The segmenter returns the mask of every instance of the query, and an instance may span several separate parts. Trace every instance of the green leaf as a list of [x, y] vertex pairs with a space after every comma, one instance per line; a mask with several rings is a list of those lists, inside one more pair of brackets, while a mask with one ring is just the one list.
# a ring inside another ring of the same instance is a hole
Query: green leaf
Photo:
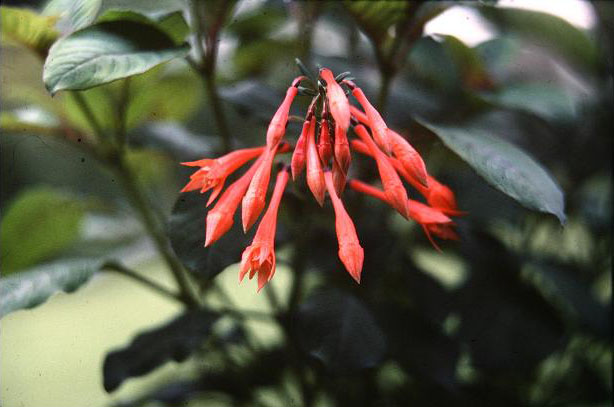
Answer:
[[26, 47], [34, 51], [40, 56], [44, 58], [50, 46], [57, 38], [59, 34], [54, 27], [57, 18], [53, 17], [48, 17], [39, 15], [32, 11], [27, 9], [2, 6], [0, 9], [0, 14], [1, 36], [3, 41], [13, 42]]
[[582, 101], [579, 95], [575, 94], [561, 86], [554, 85], [543, 82], [530, 82], [506, 85], [495, 93], [480, 95], [486, 100], [500, 106], [529, 112], [553, 122], [569, 122], [577, 119], [580, 113], [580, 104]]
[[0, 318], [16, 310], [33, 308], [43, 303], [51, 296], [57, 292], [62, 291], [69, 293], [74, 291], [87, 282], [100, 266], [100, 261], [80, 259], [72, 259], [47, 264], [7, 277], [0, 279]]
[[97, 19], [97, 23], [121, 20], [153, 25], [165, 33], [178, 45], [184, 42], [190, 31], [189, 27], [183, 16], [181, 11], [176, 11], [150, 17], [134, 11], [123, 9], [108, 9]]
[[417, 121], [436, 134], [444, 143], [448, 147], [465, 161], [481, 176], [494, 187], [517, 201], [527, 208], [555, 215], [562, 224], [565, 220], [563, 192], [548, 172], [533, 159], [519, 148], [493, 135], [494, 130], [478, 126], [474, 126], [470, 124], [463, 126], [450, 126], [438, 125], [422, 120]]
[[68, 195], [52, 189], [42, 187], [22, 192], [10, 205], [5, 212], [1, 222], [0, 238], [2, 242], [0, 252], [4, 274], [29, 266], [58, 254], [72, 244], [79, 236], [79, 228], [86, 209], [86, 203]]
[[141, 73], [145, 72], [158, 65], [172, 59], [185, 56], [189, 50], [188, 45], [178, 46], [165, 33], [150, 25], [131, 21], [110, 21], [99, 23], [74, 33], [56, 42], [51, 48], [43, 69], [43, 80], [50, 93], [54, 94], [61, 90], [83, 90]]
[[185, 313], [164, 325], [142, 333], [135, 337], [127, 347], [109, 353], [105, 358], [103, 367], [104, 387], [107, 392], [111, 392], [118, 388], [127, 378], [145, 375], [171, 359], [178, 362], [183, 361], [199, 348], [210, 333], [212, 326], [218, 318], [218, 314], [205, 310], [199, 310]]
[[401, 22], [417, 7], [416, 3], [404, 1], [354, 1], [346, 0], [343, 4], [353, 16], [356, 20], [358, 24], [373, 41], [380, 44], [389, 37], [388, 30], [393, 26]]
[[584, 32], [562, 18], [546, 13], [514, 8], [482, 7], [475, 8], [490, 22], [494, 24], [505, 33], [511, 34], [556, 52], [578, 67], [590, 70], [595, 68], [598, 62], [598, 54], [595, 42]]
[[49, 112], [37, 106], [29, 106], [7, 111], [0, 112], [0, 130], [7, 132], [47, 133], [53, 133], [57, 131], [60, 123], [56, 116]]
[[43, 15], [59, 16], [60, 20], [58, 26], [62, 29], [63, 33], [71, 32], [85, 27], [93, 23], [101, 8], [102, 4], [102, 0], [50, 0], [43, 10]]
[[314, 294], [299, 307], [298, 324], [299, 336], [302, 348], [312, 356], [320, 360], [330, 369], [334, 371], [344, 371], [377, 366], [384, 356], [386, 349], [386, 343], [384, 335], [369, 310], [358, 300], [349, 294], [333, 290], [326, 290]]
[[204, 248], [206, 226], [205, 221], [207, 215], [206, 202], [209, 194], [201, 194], [197, 192], [181, 193], [178, 198], [173, 209], [169, 225], [169, 235], [172, 247], [175, 252], [186, 268], [203, 280], [211, 279], [221, 272], [227, 267], [240, 261], [243, 250], [250, 244], [253, 233], [244, 234], [241, 227], [240, 210], [235, 214], [233, 227], [219, 240], [209, 247]]

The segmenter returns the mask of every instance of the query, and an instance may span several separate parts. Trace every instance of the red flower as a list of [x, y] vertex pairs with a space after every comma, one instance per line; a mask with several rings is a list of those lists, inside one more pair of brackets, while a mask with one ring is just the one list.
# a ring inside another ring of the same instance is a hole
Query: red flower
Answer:
[[276, 145], [270, 149], [264, 150], [262, 163], [259, 166], [250, 182], [248, 189], [242, 201], [242, 217], [243, 229], [246, 233], [255, 222], [265, 206], [265, 199], [270, 177], [271, 168], [277, 147]]
[[307, 151], [306, 172], [307, 183], [310, 189], [320, 206], [324, 204], [325, 190], [324, 176], [318, 151], [315, 142], [315, 136], [316, 120], [314, 115], [310, 118], [308, 136], [306, 144]]
[[282, 196], [288, 180], [288, 172], [285, 167], [278, 174], [272, 198], [268, 208], [258, 228], [252, 244], [245, 249], [242, 255], [240, 268], [239, 281], [241, 281], [249, 271], [249, 278], [251, 279], [258, 273], [258, 291], [260, 291], [267, 282], [271, 280], [275, 272], [276, 261], [274, 249], [277, 215]]
[[427, 174], [426, 167], [420, 155], [402, 136], [390, 129], [388, 129], [388, 133], [394, 155], [401, 163], [406, 171], [423, 185], [428, 188]]
[[[455, 223], [441, 211], [435, 208], [430, 207], [418, 201], [410, 200], [409, 205], [409, 217], [421, 225], [430, 242], [436, 249], [440, 251], [440, 247], [432, 240], [431, 233], [441, 238], [446, 239], [459, 239], [453, 228]], [[353, 189], [376, 198], [386, 203], [389, 203], [387, 197], [384, 192], [372, 186], [357, 180], [350, 180], [349, 185]]]
[[185, 192], [200, 189], [201, 193], [213, 188], [215, 188], [210, 197], [207, 206], [219, 195], [227, 177], [250, 160], [258, 156], [264, 151], [264, 147], [253, 148], [238, 150], [225, 155], [216, 159], [206, 159], [190, 162], [183, 162], [181, 165], [202, 167], [190, 176], [191, 180], [180, 192]]
[[360, 245], [354, 225], [351, 219], [347, 213], [340, 198], [336, 194], [331, 172], [325, 172], [325, 178], [326, 186], [334, 208], [335, 214], [335, 225], [339, 246], [338, 254], [340, 259], [349, 273], [356, 282], [360, 284], [362, 268], [364, 259], [364, 250]]
[[309, 120], [304, 120], [302, 131], [297, 141], [294, 152], [292, 156], [291, 163], [292, 178], [295, 182], [296, 179], [304, 169], [305, 163], [306, 139], [308, 138], [308, 134], [310, 126], [309, 124]]
[[388, 155], [390, 155], [392, 151], [391, 145], [387, 131], [388, 128], [385, 122], [379, 113], [371, 104], [366, 97], [361, 89], [357, 87], [353, 82], [347, 80], [343, 81], [352, 89], [352, 93], [364, 109], [368, 120], [368, 124], [373, 132], [373, 137], [378, 146]]
[[294, 80], [292, 84], [288, 89], [284, 100], [281, 104], [270, 122], [267, 132], [267, 147], [271, 148], [279, 143], [284, 136], [290, 107], [294, 99], [298, 92], [298, 87], [302, 79], [305, 79], [302, 75]]
[[408, 200], [407, 193], [395, 169], [385, 154], [380, 151], [371, 138], [363, 125], [357, 125], [354, 129], [356, 133], [363, 141], [366, 144], [377, 164], [380, 176], [388, 202], [403, 216], [407, 218], [409, 215]]
[[324, 68], [320, 70], [320, 75], [327, 85], [326, 90], [326, 94], [330, 109], [330, 112], [338, 126], [340, 126], [344, 133], [346, 132], [350, 123], [350, 107], [349, 102], [342, 88], [336, 81], [332, 73], [329, 69]]
[[[320, 124], [320, 134], [317, 147], [318, 147], [318, 152], [320, 156], [321, 160], [324, 165], [328, 165], [333, 153], [327, 116], [324, 112]], [[347, 139], [346, 142], [347, 145]]]

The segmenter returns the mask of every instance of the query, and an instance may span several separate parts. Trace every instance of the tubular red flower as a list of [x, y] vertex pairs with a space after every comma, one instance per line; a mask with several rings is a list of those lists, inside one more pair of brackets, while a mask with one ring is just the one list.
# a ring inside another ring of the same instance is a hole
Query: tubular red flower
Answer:
[[351, 161], [351, 156], [350, 149], [346, 133], [339, 125], [335, 125], [335, 133], [334, 152], [335, 158], [340, 168], [344, 174], [347, 174]]
[[267, 142], [267, 147], [271, 148], [279, 143], [284, 136], [288, 118], [290, 106], [298, 92], [298, 86], [300, 81], [305, 78], [301, 76], [295, 79], [290, 87], [287, 89], [286, 96], [273, 117], [270, 122], [267, 130], [267, 134], [266, 138]]
[[348, 84], [352, 90], [352, 93], [364, 109], [368, 120], [369, 126], [372, 130], [374, 139], [377, 145], [388, 155], [390, 155], [392, 151], [391, 145], [387, 131], [388, 128], [385, 122], [379, 113], [370, 103], [361, 89], [357, 87], [350, 81], [343, 81]]
[[[458, 236], [454, 230], [454, 222], [440, 210], [435, 208], [430, 207], [418, 201], [410, 200], [410, 207], [409, 217], [421, 225], [430, 242], [437, 250], [442, 251], [431, 237], [431, 233], [443, 239], [458, 239]], [[384, 192], [372, 186], [358, 180], [350, 180], [349, 183], [350, 188], [388, 203], [388, 200]]]
[[[431, 207], [441, 210], [445, 214], [451, 216], [459, 216], [466, 215], [466, 212], [458, 210], [454, 193], [450, 188], [440, 183], [433, 177], [427, 174], [427, 180], [429, 187], [422, 185], [416, 178], [411, 176], [397, 159], [390, 157], [389, 160], [393, 165], [397, 172], [401, 176], [424, 196]], [[358, 152], [369, 156], [373, 156], [367, 145], [359, 140], [351, 140], [351, 148]]]
[[337, 125], [338, 125], [346, 132], [350, 123], [350, 107], [349, 102], [342, 87], [337, 83], [332, 73], [329, 69], [324, 68], [320, 70], [320, 76], [323, 78], [327, 85], [326, 89], [326, 93], [330, 109], [330, 112]]
[[277, 145], [272, 148], [265, 150], [263, 160], [250, 182], [248, 189], [242, 201], [242, 220], [244, 232], [251, 228], [264, 208], [266, 195], [270, 178], [270, 174], [274, 156], [275, 156]]
[[420, 155], [402, 136], [390, 129], [388, 129], [389, 140], [391, 141], [392, 150], [394, 155], [401, 163], [407, 172], [418, 180], [423, 186], [428, 187], [427, 173], [425, 164]]
[[369, 126], [369, 121], [367, 115], [362, 111], [358, 108], [356, 106], [350, 105], [350, 107], [351, 115], [359, 122], [367, 126]]
[[360, 244], [354, 225], [350, 217], [347, 213], [342, 202], [336, 193], [332, 178], [331, 172], [325, 172], [325, 178], [326, 186], [332, 202], [335, 213], [335, 224], [339, 247], [338, 255], [340, 259], [349, 273], [356, 282], [360, 283], [364, 257], [364, 251]]
[[274, 190], [269, 206], [260, 223], [252, 244], [245, 249], [242, 255], [239, 277], [240, 282], [248, 272], [250, 280], [258, 273], [258, 292], [262, 289], [267, 282], [271, 280], [275, 272], [276, 261], [274, 249], [274, 244], [278, 211], [283, 193], [288, 181], [288, 173], [287, 169], [283, 169], [278, 173]]
[[347, 176], [347, 172], [344, 172], [342, 168], [341, 168], [336, 160], [333, 160], [332, 175], [333, 182], [336, 192], [340, 197], [343, 192], [345, 188]]
[[373, 141], [363, 125], [357, 125], [354, 129], [356, 133], [365, 143], [376, 161], [383, 187], [389, 203], [403, 216], [407, 218], [409, 216], [408, 199], [407, 193], [393, 165], [387, 156], [380, 151]]
[[250, 160], [260, 155], [264, 151], [265, 147], [252, 148], [237, 150], [216, 159], [204, 159], [196, 161], [180, 163], [186, 166], [195, 166], [202, 167], [190, 176], [191, 180], [180, 192], [185, 192], [200, 189], [201, 193], [213, 188], [215, 188], [209, 199], [207, 206], [218, 196], [224, 184], [227, 177]]
[[308, 137], [309, 128], [310, 128], [308, 119], [304, 121], [301, 133], [298, 139], [292, 156], [291, 164], [292, 177], [294, 181], [300, 174], [303, 170], [305, 166], [305, 160], [306, 142], [305, 142]]
[[323, 114], [323, 117], [320, 123], [320, 134], [317, 147], [318, 147], [318, 152], [322, 162], [324, 165], [328, 165], [332, 156], [333, 152], [331, 141], [330, 132], [328, 122], [326, 115]]
[[324, 176], [319, 156], [315, 142], [315, 133], [316, 123], [315, 116], [312, 116], [310, 120], [310, 126], [306, 145], [307, 151], [306, 172], [307, 184], [320, 206], [322, 206], [324, 202], [325, 192], [325, 188]]

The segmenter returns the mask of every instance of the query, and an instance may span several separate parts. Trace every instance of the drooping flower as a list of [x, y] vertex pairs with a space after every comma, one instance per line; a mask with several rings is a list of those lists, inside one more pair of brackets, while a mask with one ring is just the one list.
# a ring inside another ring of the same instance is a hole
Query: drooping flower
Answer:
[[391, 155], [392, 149], [387, 130], [388, 128], [385, 122], [379, 113], [371, 104], [366, 97], [363, 91], [352, 82], [348, 80], [343, 81], [349, 86], [354, 96], [362, 106], [366, 114], [369, 125], [373, 132], [373, 137], [376, 143], [387, 155]]
[[307, 154], [306, 167], [306, 172], [307, 184], [320, 206], [323, 206], [324, 201], [326, 186], [325, 188], [324, 175], [320, 159], [315, 142], [315, 133], [316, 121], [315, 116], [312, 116], [310, 120], [307, 142], [306, 143]]
[[324, 165], [328, 165], [330, 161], [333, 154], [333, 150], [331, 142], [330, 130], [329, 128], [327, 114], [323, 113], [321, 122], [320, 123], [320, 134], [317, 146], [318, 150], [321, 160]]
[[[295, 181], [305, 168], [307, 185], [319, 204], [323, 205], [328, 190], [335, 213], [335, 228], [339, 244], [338, 255], [347, 270], [355, 281], [360, 282], [365, 252], [359, 242], [354, 224], [340, 198], [348, 181], [353, 150], [369, 155], [375, 159], [383, 190], [355, 180], [348, 182], [352, 188], [376, 197], [390, 205], [405, 217], [419, 222], [434, 246], [438, 248], [430, 235], [446, 239], [457, 239], [454, 224], [448, 216], [460, 215], [453, 192], [428, 174], [424, 162], [416, 150], [399, 134], [388, 128], [382, 117], [367, 99], [362, 90], [349, 80], [343, 80], [344, 73], [336, 78], [327, 68], [320, 70], [320, 76], [327, 86], [312, 82], [305, 77], [298, 77], [293, 82], [267, 128], [266, 147], [238, 150], [217, 159], [206, 159], [183, 164], [199, 168], [182, 191], [201, 190], [212, 190], [207, 207], [221, 194], [217, 202], [207, 215], [206, 224], [205, 246], [211, 246], [232, 227], [235, 213], [240, 201], [243, 231], [247, 231], [255, 223], [265, 207], [272, 167], [276, 154], [293, 149], [291, 163], [292, 176]], [[271, 279], [275, 271], [274, 243], [278, 208], [289, 177], [289, 169], [287, 165], [278, 175], [270, 203], [259, 224], [252, 244], [244, 250], [241, 258], [240, 279], [248, 275], [250, 279], [258, 274], [258, 291]], [[298, 94], [313, 96], [306, 114], [301, 134], [294, 147], [283, 141], [291, 104]], [[257, 156], [257, 161], [222, 193], [225, 180], [240, 167]], [[414, 187], [426, 198], [428, 205], [409, 199], [401, 177]], [[350, 105], [344, 87], [348, 88], [365, 111]], [[347, 131], [352, 121], [361, 123], [354, 126], [354, 132], [358, 138], [351, 140]], [[312, 87], [298, 87], [302, 80], [308, 80]]]
[[216, 159], [203, 159], [196, 161], [180, 163], [185, 166], [202, 167], [190, 176], [191, 180], [180, 192], [186, 192], [199, 189], [203, 192], [214, 189], [209, 199], [207, 206], [214, 201], [221, 191], [225, 182], [226, 178], [239, 168], [249, 161], [261, 155], [265, 147], [243, 149], [232, 152]]
[[278, 173], [274, 190], [269, 206], [259, 225], [252, 244], [245, 249], [242, 255], [239, 276], [239, 281], [242, 281], [248, 272], [251, 280], [258, 273], [258, 292], [262, 289], [267, 282], [271, 280], [275, 272], [276, 260], [274, 249], [277, 215], [282, 196], [289, 178], [288, 169], [284, 168]]
[[265, 206], [265, 199], [270, 177], [271, 168], [277, 147], [276, 144], [273, 148], [265, 150], [262, 162], [259, 166], [250, 182], [248, 189], [242, 201], [242, 219], [243, 229], [246, 233], [255, 222]]
[[360, 124], [354, 127], [355, 132], [367, 146], [376, 162], [384, 190], [389, 203], [403, 216], [407, 218], [409, 215], [408, 198], [407, 193], [395, 169], [385, 154], [380, 151], [378, 147], [373, 141], [364, 126]]
[[332, 173], [327, 171], [325, 174], [325, 180], [327, 189], [332, 202], [335, 214], [335, 225], [339, 248], [338, 254], [340, 259], [348, 272], [357, 283], [360, 283], [364, 257], [364, 251], [360, 244], [354, 225], [350, 217], [347, 213], [340, 198], [337, 196], [332, 178]]
[[339, 127], [345, 132], [346, 132], [350, 124], [350, 105], [345, 93], [334, 77], [332, 73], [329, 69], [324, 68], [320, 70], [320, 75], [327, 85], [326, 94], [330, 109], [330, 113]]
[[279, 107], [269, 124], [267, 131], [267, 135], [266, 139], [268, 148], [272, 148], [280, 142], [284, 135], [288, 119], [289, 111], [291, 105], [298, 92], [298, 87], [301, 81], [306, 78], [300, 76], [294, 80], [291, 86], [287, 90], [284, 100]]
[[[452, 220], [441, 211], [435, 208], [430, 207], [418, 201], [410, 200], [409, 211], [409, 218], [415, 221], [421, 225], [430, 242], [436, 249], [440, 251], [439, 247], [431, 237], [431, 233], [443, 239], [459, 239], [453, 228], [454, 224]], [[377, 188], [355, 179], [349, 181], [350, 188], [365, 194], [376, 198], [386, 203], [389, 203], [385, 193]]]

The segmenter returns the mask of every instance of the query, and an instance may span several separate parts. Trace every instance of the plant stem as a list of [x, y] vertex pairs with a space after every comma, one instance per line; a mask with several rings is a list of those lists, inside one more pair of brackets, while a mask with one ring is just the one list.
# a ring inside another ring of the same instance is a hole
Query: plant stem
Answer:
[[155, 282], [122, 265], [122, 264], [114, 262], [107, 262], [100, 268], [103, 270], [113, 271], [133, 279], [138, 282], [167, 297], [172, 299], [176, 301], [183, 302], [181, 297]]
[[222, 104], [221, 98], [220, 98], [215, 80], [213, 71], [209, 72], [203, 72], [203, 78], [208, 96], [216, 121], [219, 133], [222, 143], [223, 153], [227, 153], [231, 151], [232, 147], [231, 138], [231, 134], [228, 126], [226, 116]]
[[154, 242], [159, 252], [169, 267], [172, 272], [181, 292], [180, 296], [182, 300], [189, 308], [196, 308], [199, 304], [197, 299], [191, 288], [186, 272], [177, 258], [171, 250], [170, 246], [162, 227], [156, 217], [154, 211], [146, 201], [144, 194], [136, 182], [134, 175], [121, 156], [114, 168], [123, 185], [129, 200], [134, 208], [139, 214], [144, 225], [148, 233]]
[[126, 145], [127, 139], [127, 110], [129, 101], [130, 91], [130, 76], [123, 81], [121, 89], [121, 93], [117, 102], [117, 109], [118, 113], [117, 122], [117, 139], [120, 150], [124, 151]]
[[381, 80], [379, 92], [377, 100], [377, 108], [380, 114], [384, 115], [385, 113], [387, 98], [388, 100], [389, 91], [392, 79], [392, 75], [386, 70], [380, 70], [381, 74]]
[[97, 138], [100, 144], [105, 145], [109, 142], [108, 141], [105, 135], [105, 132], [102, 127], [98, 122], [90, 107], [87, 102], [79, 92], [70, 92], [72, 96], [85, 116], [89, 123], [92, 127]]

